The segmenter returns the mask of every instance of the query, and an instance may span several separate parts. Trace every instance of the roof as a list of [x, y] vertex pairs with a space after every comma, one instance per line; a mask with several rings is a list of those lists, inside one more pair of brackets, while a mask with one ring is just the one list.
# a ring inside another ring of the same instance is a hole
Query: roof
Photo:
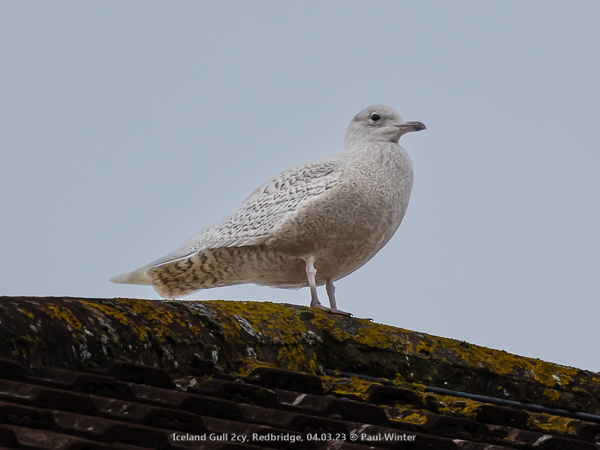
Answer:
[[271, 303], [215, 301], [153, 301], [130, 299], [0, 297], [0, 404], [0, 448], [52, 449], [221, 448], [357, 449], [382, 448], [479, 450], [518, 449], [598, 449], [600, 440], [600, 374], [593, 373], [449, 339], [373, 323], [369, 320], [338, 316], [305, 307]]

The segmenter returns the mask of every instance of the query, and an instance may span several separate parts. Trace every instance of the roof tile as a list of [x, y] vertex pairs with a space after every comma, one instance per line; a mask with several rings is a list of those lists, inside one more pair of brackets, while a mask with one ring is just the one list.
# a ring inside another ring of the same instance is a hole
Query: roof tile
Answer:
[[323, 395], [323, 388], [321, 380], [317, 376], [308, 374], [264, 367], [257, 367], [250, 375], [247, 379], [250, 383], [260, 386], [317, 395]]

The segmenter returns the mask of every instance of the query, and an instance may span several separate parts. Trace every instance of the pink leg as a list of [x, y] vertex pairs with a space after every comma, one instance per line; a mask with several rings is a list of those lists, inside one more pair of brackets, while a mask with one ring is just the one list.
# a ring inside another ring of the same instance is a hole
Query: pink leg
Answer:
[[330, 311], [336, 314], [348, 316], [352, 316], [353, 314], [342, 311], [337, 308], [335, 297], [335, 288], [332, 279], [328, 277], [326, 285], [326, 290], [329, 298], [330, 306]]
[[314, 266], [314, 257], [311, 257], [306, 260], [306, 272], [310, 288], [311, 294], [311, 307], [323, 309], [324, 308], [321, 304], [318, 298], [316, 286], [316, 281], [315, 276], [317, 272]]
[[330, 303], [331, 308], [327, 308], [321, 304], [318, 298], [316, 286], [316, 275], [317, 271], [314, 266], [314, 257], [306, 258], [306, 271], [311, 293], [311, 301], [310, 306], [325, 311], [342, 315], [351, 316], [351, 314], [337, 309], [334, 293], [335, 289], [333, 285], [333, 281], [330, 279], [327, 280], [326, 288]]
[[327, 281], [326, 286], [326, 290], [329, 298], [330, 306], [332, 309], [337, 310], [337, 307], [335, 299], [335, 286], [334, 288], [333, 282], [331, 278], [328, 278]]

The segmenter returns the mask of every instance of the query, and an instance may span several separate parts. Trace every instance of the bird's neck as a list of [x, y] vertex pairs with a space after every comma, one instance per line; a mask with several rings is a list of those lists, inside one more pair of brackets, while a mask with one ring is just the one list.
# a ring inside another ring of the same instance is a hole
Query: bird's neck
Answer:
[[378, 148], [392, 148], [399, 147], [398, 143], [392, 142], [380, 141], [358, 140], [346, 139], [344, 142], [344, 153], [351, 153], [369, 151], [369, 149]]

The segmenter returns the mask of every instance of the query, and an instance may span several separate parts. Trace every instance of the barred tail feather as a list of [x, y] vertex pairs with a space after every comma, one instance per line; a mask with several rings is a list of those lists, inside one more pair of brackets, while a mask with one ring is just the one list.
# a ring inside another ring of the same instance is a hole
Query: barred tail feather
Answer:
[[236, 249], [222, 248], [206, 249], [182, 259], [146, 269], [145, 275], [159, 294], [167, 298], [175, 298], [185, 296], [199, 290], [210, 288], [240, 284], [248, 282], [240, 276], [239, 263], [232, 256]]

